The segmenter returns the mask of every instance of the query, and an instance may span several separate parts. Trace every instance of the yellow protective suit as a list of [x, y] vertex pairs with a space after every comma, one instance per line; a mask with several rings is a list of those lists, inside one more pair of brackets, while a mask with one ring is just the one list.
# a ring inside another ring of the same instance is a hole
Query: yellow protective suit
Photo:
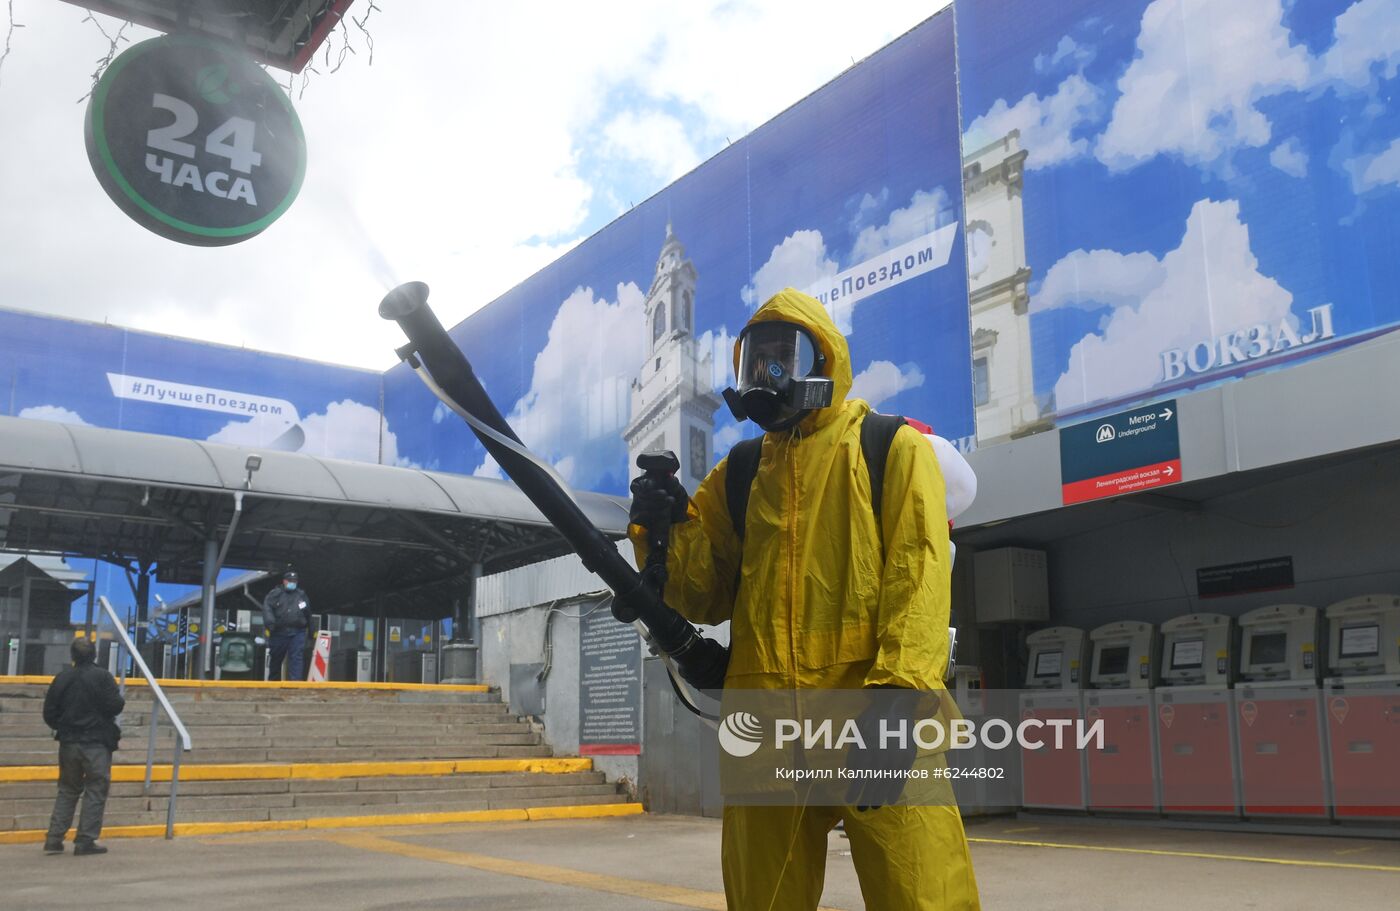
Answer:
[[[808, 416], [791, 430], [766, 434], [748, 503], [740, 573], [741, 546], [731, 523], [725, 492], [726, 461], [721, 461], [700, 484], [688, 507], [688, 521], [672, 526], [666, 601], [691, 621], [712, 624], [731, 619], [731, 654], [725, 687], [755, 689], [852, 689], [883, 685], [942, 691], [949, 646], [950, 566], [944, 484], [930, 445], [914, 428], [901, 427], [891, 443], [884, 474], [881, 526], [878, 530], [858, 431], [869, 406], [859, 399], [845, 400], [854, 379], [846, 341], [818, 300], [787, 288], [758, 308], [751, 321], [782, 320], [807, 327], [822, 349], [834, 387], [833, 405]], [[880, 808], [729, 806], [724, 811], [723, 862], [728, 905], [734, 909], [815, 909], [823, 886], [827, 833], [844, 818], [867, 907], [881, 911], [977, 909], [978, 897], [962, 823], [956, 806], [892, 806]], [[639, 561], [646, 559], [645, 535], [635, 525], [631, 530]]]

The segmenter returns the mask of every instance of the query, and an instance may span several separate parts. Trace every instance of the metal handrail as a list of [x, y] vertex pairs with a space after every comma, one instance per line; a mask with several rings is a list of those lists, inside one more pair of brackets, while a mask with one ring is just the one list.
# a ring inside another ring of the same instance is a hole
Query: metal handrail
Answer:
[[[165, 837], [173, 839], [181, 755], [182, 751], [189, 751], [192, 747], [191, 739], [188, 731], [132, 641], [125, 627], [112, 606], [105, 596], [99, 596], [98, 602], [111, 621], [122, 648], [129, 654], [144, 678], [153, 695], [150, 713], [150, 729], [148, 737], [148, 751], [143, 793], [148, 793], [151, 785], [160, 710], [164, 711], [169, 718], [176, 735], [174, 754], [172, 765]], [[126, 661], [119, 658], [122, 669], [122, 690], [125, 695]]]

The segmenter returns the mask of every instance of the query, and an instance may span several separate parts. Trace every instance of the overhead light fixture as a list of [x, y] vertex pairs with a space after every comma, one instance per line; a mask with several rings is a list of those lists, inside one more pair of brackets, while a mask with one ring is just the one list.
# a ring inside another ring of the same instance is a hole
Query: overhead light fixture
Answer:
[[251, 489], [253, 474], [260, 469], [262, 462], [262, 457], [258, 454], [251, 454], [246, 458], [245, 467], [247, 474], [245, 481], [245, 489]]

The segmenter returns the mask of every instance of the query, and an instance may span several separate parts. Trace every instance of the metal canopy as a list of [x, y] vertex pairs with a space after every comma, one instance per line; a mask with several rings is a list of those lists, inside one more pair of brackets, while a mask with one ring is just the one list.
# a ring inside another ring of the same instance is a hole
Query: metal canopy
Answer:
[[[372, 616], [381, 608], [390, 616], [433, 619], [449, 616], [473, 562], [490, 574], [563, 554], [570, 548], [514, 484], [502, 481], [232, 446], [163, 436], [0, 416], [0, 550], [72, 554], [155, 567], [160, 579], [198, 584], [207, 539], [222, 539], [232, 518], [235, 491], [245, 491], [243, 511], [224, 566], [275, 572], [294, 564], [320, 610]], [[577, 493], [584, 512], [607, 536], [619, 538], [626, 534], [626, 501], [600, 494]], [[262, 463], [248, 484], [247, 457], [257, 451]]]
[[353, 0], [66, 0], [73, 4], [137, 23], [162, 32], [191, 31], [205, 34], [241, 45], [258, 61], [285, 70], [300, 72], [333, 29], [340, 24]]

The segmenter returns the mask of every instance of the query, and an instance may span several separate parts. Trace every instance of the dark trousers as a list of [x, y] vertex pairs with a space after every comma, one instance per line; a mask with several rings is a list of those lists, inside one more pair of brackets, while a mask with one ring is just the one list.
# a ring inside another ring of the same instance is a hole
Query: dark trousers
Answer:
[[75, 843], [92, 843], [99, 837], [102, 827], [105, 804], [109, 793], [112, 752], [105, 745], [94, 743], [61, 743], [59, 753], [59, 768], [58, 791], [48, 831], [48, 840], [61, 842], [72, 824], [79, 798], [82, 797], [82, 808]]
[[273, 633], [270, 639], [270, 678], [274, 680], [279, 679], [283, 661], [289, 658], [288, 680], [305, 680], [305, 649], [307, 634], [305, 628], [296, 630], [280, 630]]

